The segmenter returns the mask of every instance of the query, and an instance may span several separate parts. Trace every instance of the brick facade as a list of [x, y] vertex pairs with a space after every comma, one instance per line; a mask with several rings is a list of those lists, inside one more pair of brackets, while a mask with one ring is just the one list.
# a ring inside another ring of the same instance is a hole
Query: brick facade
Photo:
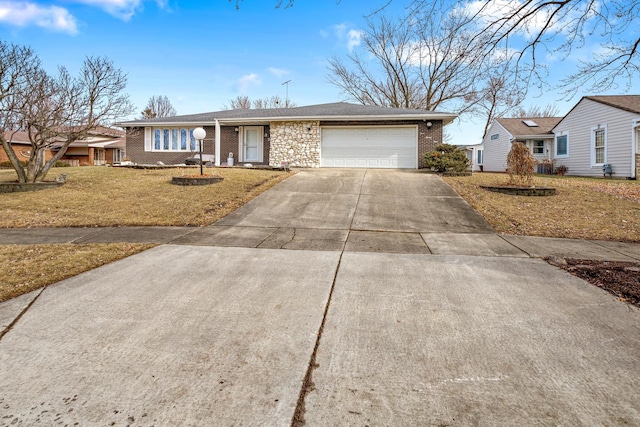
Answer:
[[[242, 127], [240, 126], [221, 126], [221, 141], [220, 146], [221, 164], [226, 163], [230, 153], [233, 153], [235, 164], [241, 164], [248, 163], [260, 165], [268, 165], [270, 156], [270, 142], [271, 138], [270, 131], [270, 126], [264, 124], [263, 129], [263, 162], [238, 162], [239, 156], [239, 134]], [[238, 129], [237, 133], [235, 129]]]
[[[185, 159], [192, 157], [199, 153], [199, 150], [193, 151], [171, 151], [167, 152], [159, 151], [145, 151], [145, 136], [144, 127], [138, 128], [128, 128], [126, 138], [126, 154], [128, 159], [133, 162], [140, 164], [155, 164], [160, 161], [168, 165], [184, 163]], [[203, 146], [203, 154], [214, 154], [215, 127], [209, 126], [204, 127], [207, 134]]]
[[[198, 154], [198, 150], [194, 151], [175, 151], [171, 152], [153, 151], [149, 152], [145, 150], [144, 137], [144, 128], [127, 128], [126, 145], [126, 154], [128, 159], [133, 162], [140, 164], [154, 164], [160, 161], [168, 165], [175, 164], [183, 164], [186, 158], [193, 157]], [[221, 126], [220, 161], [221, 164], [226, 163], [228, 158], [229, 153], [233, 153], [236, 164], [239, 157], [239, 126]], [[215, 126], [204, 126], [207, 135], [204, 141], [203, 154], [215, 154]], [[268, 164], [270, 143], [269, 132], [269, 126], [264, 126], [263, 147], [263, 152], [264, 160], [262, 163], [250, 162], [253, 164]]]
[[[22, 144], [17, 144], [13, 143], [12, 146], [15, 153], [19, 161], [28, 161], [30, 157], [27, 151], [31, 151], [32, 147], [30, 145]], [[7, 155], [4, 149], [0, 148], [0, 162], [8, 162], [9, 160]], [[49, 160], [54, 156], [50, 150], [45, 150], [45, 160], [47, 161]]]

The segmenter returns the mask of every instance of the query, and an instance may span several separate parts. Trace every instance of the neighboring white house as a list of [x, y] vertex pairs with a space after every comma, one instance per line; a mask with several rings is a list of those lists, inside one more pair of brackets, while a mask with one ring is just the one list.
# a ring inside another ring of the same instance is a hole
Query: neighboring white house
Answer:
[[603, 165], [608, 164], [612, 166], [613, 177], [624, 178], [636, 178], [639, 172], [640, 154], [640, 95], [621, 95], [617, 96], [584, 96], [553, 129], [555, 140], [554, 158], [556, 159], [556, 166], [561, 165], [568, 166], [568, 175], [591, 176], [603, 176]]
[[459, 148], [466, 151], [467, 157], [471, 163], [471, 170], [474, 172], [483, 170], [483, 153], [484, 145], [481, 143], [471, 145], [465, 145], [459, 146]]
[[507, 157], [513, 142], [521, 142], [527, 145], [531, 151], [535, 159], [541, 163], [545, 160], [552, 160], [554, 149], [554, 134], [550, 131], [563, 119], [559, 117], [543, 117], [541, 118], [503, 118], [495, 119], [488, 129], [482, 143], [483, 148], [482, 155], [483, 170], [491, 172], [505, 172], [507, 168]]

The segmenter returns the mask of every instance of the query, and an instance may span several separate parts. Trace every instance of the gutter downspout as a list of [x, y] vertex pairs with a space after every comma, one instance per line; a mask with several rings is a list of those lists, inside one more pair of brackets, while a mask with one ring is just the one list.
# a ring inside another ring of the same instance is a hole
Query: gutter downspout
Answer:
[[220, 154], [221, 148], [220, 146], [221, 130], [219, 121], [216, 118], [215, 123], [215, 166], [219, 166], [221, 165], [220, 158]]

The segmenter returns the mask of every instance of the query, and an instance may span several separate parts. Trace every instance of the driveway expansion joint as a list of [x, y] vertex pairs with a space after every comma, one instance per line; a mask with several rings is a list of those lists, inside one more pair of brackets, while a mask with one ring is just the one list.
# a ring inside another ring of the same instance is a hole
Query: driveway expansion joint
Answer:
[[37, 294], [15, 318], [4, 330], [0, 331], [0, 342], [4, 336], [13, 329], [13, 328], [20, 320], [23, 316], [32, 306], [40, 296], [45, 290], [48, 286], [44, 286]]

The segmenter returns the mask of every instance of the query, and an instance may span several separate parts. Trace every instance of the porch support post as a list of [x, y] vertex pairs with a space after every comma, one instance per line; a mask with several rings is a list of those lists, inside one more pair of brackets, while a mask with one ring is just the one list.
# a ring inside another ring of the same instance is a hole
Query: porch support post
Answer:
[[639, 154], [640, 142], [640, 118], [632, 123], [632, 133], [631, 162], [632, 160], [631, 169], [631, 177], [636, 179], [640, 178], [638, 175], [638, 171], [640, 170], [639, 166], [637, 163], [637, 155]]
[[220, 146], [221, 130], [220, 125], [218, 120], [215, 120], [215, 166], [220, 166], [221, 163], [220, 158]]

